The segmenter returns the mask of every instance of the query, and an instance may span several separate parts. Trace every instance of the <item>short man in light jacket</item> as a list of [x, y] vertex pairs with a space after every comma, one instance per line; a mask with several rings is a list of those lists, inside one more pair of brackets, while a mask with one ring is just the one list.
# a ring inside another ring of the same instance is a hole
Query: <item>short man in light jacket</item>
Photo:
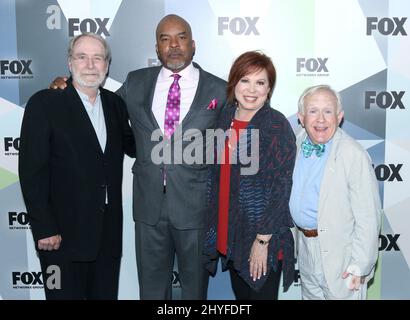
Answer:
[[344, 115], [339, 94], [326, 84], [307, 88], [299, 99], [298, 119], [304, 129], [297, 136], [297, 157], [293, 177], [293, 184], [290, 202], [291, 214], [297, 228], [298, 263], [300, 272], [303, 299], [366, 299], [367, 283], [373, 276], [378, 254], [378, 237], [380, 228], [381, 208], [377, 182], [369, 155], [359, 143], [338, 127]]

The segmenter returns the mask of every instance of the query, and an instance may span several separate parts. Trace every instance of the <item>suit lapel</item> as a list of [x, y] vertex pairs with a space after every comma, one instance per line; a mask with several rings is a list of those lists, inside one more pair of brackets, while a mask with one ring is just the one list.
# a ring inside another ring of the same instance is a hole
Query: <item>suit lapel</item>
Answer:
[[336, 172], [336, 156], [339, 146], [340, 140], [342, 135], [340, 129], [338, 128], [334, 135], [330, 153], [325, 167], [323, 176], [320, 188], [319, 200], [318, 211], [318, 216], [317, 218], [319, 222], [321, 212], [324, 210], [324, 206], [326, 202], [327, 198], [329, 194], [329, 190], [334, 187], [335, 180], [334, 175]]
[[[98, 152], [103, 153], [100, 145], [95, 131], [90, 119], [80, 98], [76, 90], [71, 83], [69, 84], [66, 90], [67, 94], [68, 107], [70, 108], [71, 112], [72, 121], [73, 121], [72, 125], [75, 126], [76, 130], [81, 138], [86, 141]], [[108, 133], [107, 135], [107, 141], [108, 139]]]
[[158, 124], [152, 109], [153, 105], [153, 100], [158, 76], [161, 69], [161, 67], [158, 67], [154, 69], [152, 74], [150, 78], [145, 81], [145, 84], [146, 90], [143, 91], [147, 92], [148, 96], [143, 100], [148, 102], [144, 104], [144, 108], [149, 120], [152, 127], [148, 129], [152, 131], [160, 128], [159, 124]]
[[111, 140], [110, 138], [112, 135], [113, 126], [112, 121], [114, 120], [115, 116], [112, 112], [112, 108], [109, 108], [107, 98], [103, 90], [100, 90], [101, 102], [104, 115], [104, 119], [106, 127], [106, 138], [107, 136], [106, 144], [104, 152], [104, 155], [108, 153], [111, 146]]
[[187, 128], [190, 121], [192, 121], [201, 109], [205, 109], [211, 101], [209, 98], [209, 94], [213, 89], [213, 83], [210, 82], [206, 74], [199, 65], [193, 62], [194, 67], [199, 70], [199, 80], [197, 89], [193, 100], [189, 110], [182, 122], [183, 127]]
[[206, 93], [204, 81], [204, 76], [203, 72], [201, 68], [198, 68], [200, 73], [199, 78], [198, 86], [193, 100], [189, 110], [182, 122], [182, 126], [184, 127], [196, 113], [197, 109], [200, 109], [204, 103], [204, 97]]

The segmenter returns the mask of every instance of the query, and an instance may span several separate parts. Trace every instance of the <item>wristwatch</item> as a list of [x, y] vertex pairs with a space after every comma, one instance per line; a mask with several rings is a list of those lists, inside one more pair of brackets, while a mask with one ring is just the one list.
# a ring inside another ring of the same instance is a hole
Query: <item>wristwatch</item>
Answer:
[[262, 240], [262, 239], [257, 238], [255, 239], [259, 244], [264, 245], [268, 245], [269, 243], [269, 241]]

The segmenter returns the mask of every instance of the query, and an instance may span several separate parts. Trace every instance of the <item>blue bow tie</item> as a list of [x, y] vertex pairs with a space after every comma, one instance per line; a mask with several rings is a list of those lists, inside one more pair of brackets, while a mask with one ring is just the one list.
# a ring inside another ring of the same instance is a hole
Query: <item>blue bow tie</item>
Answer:
[[320, 157], [324, 154], [325, 150], [325, 145], [323, 144], [315, 144], [311, 143], [307, 138], [306, 140], [304, 140], [301, 146], [304, 157], [307, 158], [311, 156], [313, 152], [314, 150], [315, 152], [317, 157]]

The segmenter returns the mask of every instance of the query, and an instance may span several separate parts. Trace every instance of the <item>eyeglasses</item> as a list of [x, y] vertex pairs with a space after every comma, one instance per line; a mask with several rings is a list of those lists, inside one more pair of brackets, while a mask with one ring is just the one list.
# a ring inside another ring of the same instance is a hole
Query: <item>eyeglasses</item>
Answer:
[[105, 62], [105, 58], [106, 57], [97, 55], [93, 56], [89, 56], [84, 54], [78, 54], [80, 55], [75, 55], [71, 56], [73, 60], [77, 62], [78, 63], [84, 64], [89, 62], [91, 60], [93, 64], [101, 64]]

